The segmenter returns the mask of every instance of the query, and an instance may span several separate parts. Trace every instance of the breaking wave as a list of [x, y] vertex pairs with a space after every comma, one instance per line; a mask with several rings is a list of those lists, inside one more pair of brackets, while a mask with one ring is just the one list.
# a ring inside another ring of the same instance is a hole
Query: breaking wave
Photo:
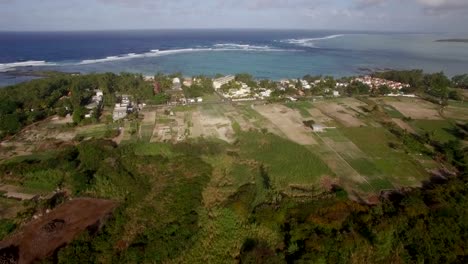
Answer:
[[282, 40], [281, 42], [307, 47], [316, 47], [315, 44], [315, 42], [323, 40], [325, 40], [337, 38], [345, 36], [341, 34], [339, 35], [332, 35], [323, 37], [315, 38], [308, 38], [296, 39], [292, 39]]
[[72, 65], [84, 65], [116, 61], [129, 60], [137, 58], [145, 58], [163, 56], [185, 53], [187, 53], [217, 51], [231, 51], [262, 52], [291, 51], [293, 50], [280, 49], [268, 46], [260, 46], [244, 44], [228, 43], [219, 43], [221, 44], [216, 44], [211, 47], [203, 47], [179, 49], [162, 50], [154, 49], [144, 53], [130, 53], [122, 55], [112, 56], [96, 59], [88, 59], [73, 63], [68, 62], [66, 63], [55, 63], [43, 61], [31, 61], [0, 64], [0, 71], [4, 71], [16, 68], [16, 67], [35, 66], [49, 66]]
[[38, 66], [52, 66], [57, 64], [53, 63], [52, 63], [44, 61], [26, 61], [22, 62], [6, 63], [1, 64], [0, 62], [0, 73], [1, 71], [5, 71], [19, 67]]

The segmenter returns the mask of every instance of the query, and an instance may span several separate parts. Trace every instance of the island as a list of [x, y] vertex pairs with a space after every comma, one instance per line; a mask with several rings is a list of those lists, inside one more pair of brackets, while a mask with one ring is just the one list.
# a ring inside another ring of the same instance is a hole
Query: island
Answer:
[[443, 39], [437, 40], [434, 42], [447, 42], [462, 43], [468, 43], [468, 38], [464, 39]]

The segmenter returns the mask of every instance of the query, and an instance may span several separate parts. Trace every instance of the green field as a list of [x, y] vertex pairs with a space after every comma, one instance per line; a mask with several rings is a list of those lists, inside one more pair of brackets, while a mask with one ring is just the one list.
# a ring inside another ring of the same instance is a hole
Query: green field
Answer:
[[285, 103], [286, 106], [292, 109], [295, 109], [299, 111], [303, 118], [310, 118], [311, 116], [311, 115], [308, 110], [309, 109], [313, 106], [312, 105], [310, 102], [306, 101], [298, 101], [296, 102], [291, 102]]
[[393, 118], [397, 118], [402, 119], [406, 117], [391, 105], [384, 105], [382, 106], [384, 110], [389, 116]]
[[455, 125], [451, 121], [445, 120], [415, 120], [410, 123], [415, 129], [417, 131], [421, 134], [428, 133], [430, 137], [434, 140], [444, 143], [452, 140], [456, 140], [456, 136], [453, 133], [453, 129], [455, 129]]
[[345, 135], [368, 156], [372, 163], [355, 162], [357, 168], [364, 172], [368, 171], [376, 175], [378, 171], [381, 179], [385, 178], [394, 183], [401, 186], [406, 185], [413, 185], [426, 178], [428, 174], [420, 164], [404, 152], [390, 148], [388, 143], [398, 141], [395, 137], [383, 128], [362, 127], [360, 128], [343, 128], [342, 130]]
[[242, 157], [256, 160], [264, 164], [273, 183], [279, 188], [283, 188], [289, 184], [313, 184], [319, 181], [321, 176], [329, 175], [334, 175], [323, 161], [305, 147], [290, 141], [269, 133], [263, 134], [256, 132], [244, 132], [239, 135], [240, 155]]

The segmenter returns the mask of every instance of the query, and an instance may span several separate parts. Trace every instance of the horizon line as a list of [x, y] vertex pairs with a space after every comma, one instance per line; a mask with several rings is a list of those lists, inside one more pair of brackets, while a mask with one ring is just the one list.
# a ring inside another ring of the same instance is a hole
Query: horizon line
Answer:
[[237, 27], [215, 28], [205, 27], [201, 27], [197, 28], [138, 28], [116, 29], [45, 29], [47, 30], [38, 29], [4, 30], [0, 30], [1, 33], [51, 33], [58, 32], [56, 33], [65, 32], [107, 32], [130, 31], [199, 31], [203, 30], [212, 31], [224, 31], [222, 30], [230, 31], [234, 30], [253, 31], [289, 31], [287, 30], [296, 31], [324, 31], [345, 32], [388, 33], [395, 33], [418, 34], [436, 34], [434, 33], [443, 34], [468, 34], [468, 32], [440, 31], [412, 30], [405, 31], [401, 30], [395, 30], [383, 29], [379, 30], [373, 29], [328, 29], [288, 28], [277, 28], [255, 27], [253, 28]]

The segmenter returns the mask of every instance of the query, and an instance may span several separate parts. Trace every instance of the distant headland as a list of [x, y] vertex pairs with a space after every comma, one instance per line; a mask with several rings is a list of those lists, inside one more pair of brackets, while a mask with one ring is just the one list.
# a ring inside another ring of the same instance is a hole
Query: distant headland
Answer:
[[437, 40], [434, 42], [451, 42], [464, 43], [468, 43], [468, 38], [464, 38], [466, 39], [443, 39]]

